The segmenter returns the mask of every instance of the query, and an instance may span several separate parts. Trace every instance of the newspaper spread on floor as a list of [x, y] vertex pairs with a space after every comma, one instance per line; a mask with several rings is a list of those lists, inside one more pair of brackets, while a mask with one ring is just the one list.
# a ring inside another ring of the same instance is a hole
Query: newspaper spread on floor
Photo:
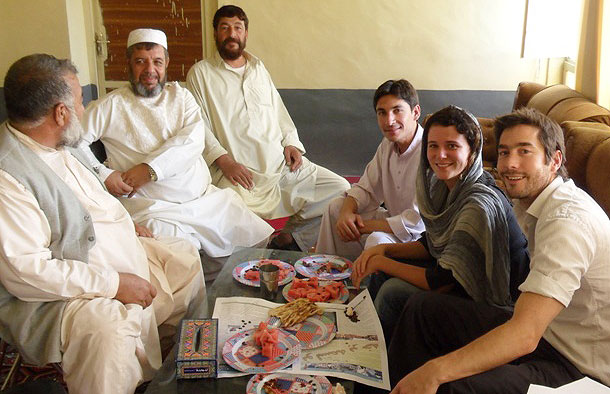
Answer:
[[[309, 350], [301, 350], [300, 356], [293, 365], [284, 371], [288, 373], [332, 376], [355, 381], [368, 385], [385, 389], [390, 389], [386, 347], [380, 323], [369, 294], [365, 289], [347, 305], [328, 303], [317, 303], [326, 313], [334, 314], [337, 330], [335, 338], [324, 346]], [[258, 298], [238, 297], [216, 298], [213, 317], [219, 319], [218, 334], [219, 378], [232, 377], [246, 375], [226, 364], [222, 356], [222, 348], [227, 339], [241, 331], [257, 327], [259, 322], [268, 320], [268, 310], [281, 305]], [[357, 314], [357, 319], [351, 319], [345, 314], [348, 306], [354, 308]]]

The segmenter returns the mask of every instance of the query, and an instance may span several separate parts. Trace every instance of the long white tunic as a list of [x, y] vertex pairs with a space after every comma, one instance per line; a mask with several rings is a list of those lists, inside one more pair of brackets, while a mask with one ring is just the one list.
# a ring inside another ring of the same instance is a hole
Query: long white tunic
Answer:
[[82, 121], [86, 132], [83, 145], [87, 145], [99, 139], [103, 142], [108, 158], [106, 168], [97, 161], [88, 148], [84, 149], [104, 180], [114, 169], [123, 172], [140, 163], [147, 163], [157, 174], [158, 180], [144, 185], [130, 198], [124, 197], [120, 199], [135, 221], [148, 227], [156, 234], [170, 235], [185, 238], [212, 257], [228, 256], [236, 246], [253, 246], [272, 234], [273, 228], [251, 212], [233, 191], [218, 189], [212, 185], [209, 171], [202, 157], [205, 143], [205, 127], [196, 102], [188, 91], [174, 82], [166, 84], [160, 95], [150, 98], [137, 97], [128, 85], [116, 90], [88, 106]]
[[[137, 238], [132, 220], [120, 203], [103, 189], [98, 179], [65, 149], [54, 150], [43, 146], [8, 126], [18, 139], [40, 157], [70, 188], [90, 215], [96, 235], [96, 243], [89, 253], [89, 264], [74, 260], [63, 260], [53, 259], [49, 246], [51, 238], [50, 228], [46, 217], [32, 193], [10, 175], [0, 169], [0, 234], [9, 235], [0, 237], [0, 277], [5, 288], [13, 295], [25, 301], [49, 301], [99, 297], [112, 298], [116, 295], [119, 282], [118, 272], [131, 273], [150, 281], [149, 265], [146, 252]], [[143, 309], [134, 303], [125, 306], [129, 318], [142, 326], [142, 334], [138, 340], [140, 347], [145, 350], [150, 365], [157, 369], [161, 364], [156, 321], [153, 308]], [[144, 333], [156, 333], [149, 336]]]
[[[297, 172], [290, 174], [285, 164], [284, 151], [285, 146], [292, 145], [304, 153], [305, 149], [299, 140], [297, 130], [274, 85], [269, 74], [261, 61], [249, 53], [245, 53], [247, 61], [243, 77], [224, 62], [219, 55], [199, 62], [192, 67], [187, 76], [187, 86], [201, 107], [204, 118], [217, 139], [217, 143], [204, 153], [205, 160], [210, 166], [214, 183], [221, 188], [234, 188], [253, 211], [265, 218], [271, 218], [290, 215], [298, 212], [303, 206], [293, 203], [298, 200], [309, 201], [317, 199], [315, 191], [318, 173], [314, 164], [305, 159], [302, 166]], [[246, 166], [253, 174], [255, 188], [249, 191], [241, 187], [234, 187], [222, 174], [219, 168], [212, 164], [218, 157], [227, 152], [238, 162]], [[343, 185], [339, 184], [340, 191], [344, 190]], [[205, 139], [211, 140], [213, 136]]]

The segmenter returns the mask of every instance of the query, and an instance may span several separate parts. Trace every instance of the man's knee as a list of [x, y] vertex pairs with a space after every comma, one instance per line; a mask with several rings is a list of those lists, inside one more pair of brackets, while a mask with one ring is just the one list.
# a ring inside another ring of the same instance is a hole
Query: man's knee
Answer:
[[103, 298], [96, 298], [92, 300], [76, 300], [82, 303], [75, 312], [69, 314], [69, 321], [65, 327], [67, 330], [66, 335], [90, 335], [104, 341], [114, 341], [127, 335], [137, 335], [140, 330], [139, 324], [129, 318], [127, 308], [118, 300]]
[[329, 213], [331, 214], [331, 217], [336, 218], [338, 217], [341, 209], [345, 200], [345, 197], [341, 196], [342, 197], [336, 197], [332, 199], [328, 206]]
[[382, 244], [394, 243], [394, 241], [391, 234], [384, 232], [378, 231], [374, 231], [367, 236], [364, 248], [367, 249], [377, 245]]

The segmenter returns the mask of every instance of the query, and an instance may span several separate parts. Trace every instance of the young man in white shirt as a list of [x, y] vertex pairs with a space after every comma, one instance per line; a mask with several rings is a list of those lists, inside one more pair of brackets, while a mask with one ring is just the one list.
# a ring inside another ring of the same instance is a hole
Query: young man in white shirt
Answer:
[[424, 229], [423, 223], [419, 215], [415, 194], [415, 182], [420, 158], [423, 129], [418, 123], [421, 111], [416, 90], [407, 80], [387, 80], [378, 87], [374, 95], [373, 103], [380, 131], [384, 137], [373, 158], [368, 164], [360, 180], [341, 196], [333, 200], [325, 210], [316, 247], [316, 252], [334, 254], [353, 259], [357, 258], [364, 249], [383, 243], [411, 242], [417, 240]]

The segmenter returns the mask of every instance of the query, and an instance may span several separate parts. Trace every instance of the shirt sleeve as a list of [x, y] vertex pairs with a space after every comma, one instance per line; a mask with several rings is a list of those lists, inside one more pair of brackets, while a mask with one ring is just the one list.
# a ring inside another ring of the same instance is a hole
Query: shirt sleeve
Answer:
[[557, 211], [554, 217], [539, 219], [535, 229], [535, 248], [530, 261], [530, 273], [518, 289], [522, 292], [530, 292], [555, 299], [567, 307], [570, 302], [575, 291], [580, 288], [581, 278], [587, 271], [594, 255], [595, 246], [593, 242], [594, 236], [589, 224], [582, 221], [573, 216], [563, 215], [562, 211]]
[[398, 215], [393, 216], [386, 219], [395, 236], [402, 242], [410, 242], [418, 239], [424, 228], [420, 215], [416, 210], [410, 209], [406, 209]]
[[184, 121], [180, 130], [177, 130], [173, 136], [165, 140], [163, 144], [153, 151], [148, 154], [144, 161], [153, 168], [160, 180], [174, 176], [188, 168], [192, 167], [202, 154], [204, 146], [205, 136], [205, 126], [200, 113], [200, 109], [192, 95], [188, 90], [183, 89], [184, 99], [184, 108], [178, 109], [184, 111]]
[[431, 290], [434, 290], [447, 285], [452, 284], [460, 286], [458, 281], [454, 277], [452, 271], [441, 267], [438, 263], [434, 263], [427, 267], [425, 273], [426, 279]]
[[101, 102], [97, 101], [90, 104], [87, 108], [84, 114], [81, 122], [85, 132], [79, 147], [83, 152], [90, 164], [98, 175], [103, 183], [114, 170], [107, 167], [96, 158], [91, 149], [90, 146], [93, 142], [97, 141], [102, 137], [107, 126], [105, 122], [106, 117], [103, 116], [101, 109]]
[[205, 132], [205, 145], [203, 153], [203, 157], [209, 167], [217, 158], [228, 153], [224, 147], [222, 146], [213, 133], [209, 113], [209, 108], [205, 99], [204, 90], [202, 85], [206, 83], [205, 82], [197, 70], [198, 65], [196, 63], [187, 74], [186, 82], [187, 88], [194, 98], [200, 110], [201, 117], [204, 124]]
[[114, 297], [118, 289], [119, 280], [118, 273], [113, 270], [105, 270], [81, 261], [65, 259], [65, 260], [54, 259], [49, 248], [50, 240], [50, 229], [47, 219], [33, 195], [10, 175], [0, 169], [0, 234], [11, 234], [0, 238], [0, 281], [10, 293], [24, 301], [53, 301], [73, 298]]

